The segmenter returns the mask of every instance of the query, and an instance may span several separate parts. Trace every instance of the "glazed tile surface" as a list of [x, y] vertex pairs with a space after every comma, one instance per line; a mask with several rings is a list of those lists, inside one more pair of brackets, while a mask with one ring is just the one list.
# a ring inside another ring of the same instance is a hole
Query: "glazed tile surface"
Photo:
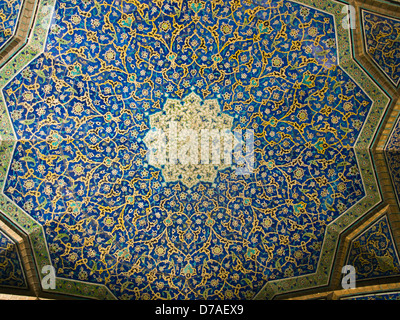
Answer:
[[389, 292], [387, 293], [373, 294], [361, 296], [351, 297], [344, 299], [347, 300], [399, 300], [400, 298], [400, 293], [398, 292]]
[[356, 269], [357, 280], [362, 280], [388, 276], [399, 275], [400, 271], [400, 263], [398, 255], [391, 233], [389, 224], [386, 216], [385, 216], [376, 222], [356, 238], [352, 242], [348, 259], [347, 264], [354, 266]]
[[386, 145], [385, 144], [384, 153], [388, 166], [390, 174], [393, 184], [395, 193], [399, 202], [400, 196], [400, 123], [398, 118], [394, 125], [390, 136]]
[[366, 51], [372, 59], [391, 81], [394, 85], [398, 85], [400, 81], [400, 20], [393, 18], [384, 16], [363, 10], [363, 28], [365, 40]]
[[11, 39], [16, 29], [20, 12], [23, 2], [23, 0], [2, 0], [0, 3], [0, 50], [3, 49], [4, 45]]
[[15, 241], [8, 236], [5, 231], [0, 229], [0, 286], [22, 288], [26, 288], [27, 286], [18, 250]]
[[[243, 1], [102, 1], [84, 0], [80, 1], [57, 1], [43, 52], [22, 67], [22, 71], [9, 77], [2, 91], [6, 108], [16, 140], [4, 186], [4, 208], [11, 201], [28, 216], [23, 222], [36, 221], [43, 230], [43, 240], [50, 253], [49, 259], [60, 279], [72, 280], [61, 289], [70, 292], [73, 283], [81, 282], [102, 285], [119, 299], [251, 299], [269, 282], [315, 274], [322, 255], [328, 226], [362, 200], [376, 201], [376, 196], [367, 195], [373, 188], [364, 189], [362, 170], [369, 165], [364, 159], [359, 167], [354, 148], [358, 140], [365, 144], [369, 141], [359, 133], [372, 125], [366, 119], [371, 114], [370, 121], [378, 121], [379, 114], [372, 112], [373, 99], [339, 64], [339, 51], [333, 15], [298, 3], [287, 1], [271, 1], [261, 6]], [[197, 166], [195, 170], [180, 164], [178, 169], [149, 164], [146, 137], [158, 121], [164, 124], [172, 119], [179, 120], [180, 126], [254, 131], [254, 147], [251, 151], [256, 166], [251, 174], [237, 175], [233, 166]], [[29, 227], [33, 241], [40, 241], [39, 228]], [[184, 118], [191, 112], [205, 117]]]

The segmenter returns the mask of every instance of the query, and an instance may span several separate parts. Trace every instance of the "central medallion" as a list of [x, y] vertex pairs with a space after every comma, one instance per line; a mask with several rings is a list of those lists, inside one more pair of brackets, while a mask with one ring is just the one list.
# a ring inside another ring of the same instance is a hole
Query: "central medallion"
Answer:
[[231, 166], [232, 153], [234, 137], [231, 131], [234, 118], [222, 112], [217, 99], [207, 99], [203, 101], [200, 96], [193, 92], [181, 99], [167, 99], [162, 111], [149, 116], [151, 129], [147, 134], [144, 141], [149, 149], [148, 158], [150, 164], [162, 169], [163, 175], [166, 182], [175, 181], [180, 181], [189, 188], [201, 181], [212, 183], [216, 177], [217, 171]]

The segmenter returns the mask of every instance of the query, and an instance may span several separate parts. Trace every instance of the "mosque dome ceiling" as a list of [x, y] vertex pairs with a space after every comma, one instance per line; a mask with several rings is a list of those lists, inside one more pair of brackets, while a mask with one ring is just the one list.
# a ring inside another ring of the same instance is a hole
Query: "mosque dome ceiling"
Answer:
[[[400, 14], [389, 11], [399, 7], [396, 1], [374, 11], [377, 0], [366, 3], [333, 1], [147, 0], [72, 0], [4, 1], [0, 18], [8, 25], [1, 36], [0, 105], [1, 128], [0, 205], [0, 237], [0, 276], [3, 251], [9, 269], [12, 265], [16, 275], [6, 280], [19, 293], [44, 279], [43, 267], [52, 266], [56, 277], [54, 289], [39, 284], [34, 294], [101, 299], [268, 299], [320, 288], [337, 289], [343, 264], [354, 265], [362, 280], [396, 277], [400, 274], [397, 239], [399, 177], [397, 102], [400, 73]], [[25, 245], [17, 250], [13, 232], [19, 235]]]

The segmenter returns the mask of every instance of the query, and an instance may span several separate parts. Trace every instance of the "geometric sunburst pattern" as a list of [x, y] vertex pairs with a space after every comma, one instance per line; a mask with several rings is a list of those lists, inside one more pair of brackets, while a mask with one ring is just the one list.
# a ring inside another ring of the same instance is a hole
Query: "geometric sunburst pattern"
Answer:
[[[223, 148], [227, 146], [233, 149], [232, 141], [228, 141], [228, 135], [223, 140], [224, 130], [230, 132], [234, 118], [222, 113], [217, 99], [204, 101], [194, 93], [190, 93], [182, 101], [168, 99], [162, 113], [158, 112], [150, 116], [150, 124], [152, 128], [146, 136], [144, 141], [149, 149], [154, 145], [152, 153], [154, 159], [148, 159], [151, 165], [153, 161], [155, 166], [161, 166], [163, 176], [166, 181], [181, 181], [184, 185], [191, 187], [201, 181], [214, 183], [217, 173], [216, 167], [219, 170], [227, 168], [231, 165], [225, 162]], [[186, 159], [182, 165], [180, 159], [183, 155]], [[180, 131], [179, 138], [172, 130]], [[187, 151], [184, 147], [185, 145], [191, 146]], [[176, 143], [176, 148], [172, 147], [172, 143]], [[185, 153], [177, 151], [184, 149]], [[158, 141], [163, 137], [164, 141]], [[205, 140], [205, 136], [204, 131], [207, 135]]]

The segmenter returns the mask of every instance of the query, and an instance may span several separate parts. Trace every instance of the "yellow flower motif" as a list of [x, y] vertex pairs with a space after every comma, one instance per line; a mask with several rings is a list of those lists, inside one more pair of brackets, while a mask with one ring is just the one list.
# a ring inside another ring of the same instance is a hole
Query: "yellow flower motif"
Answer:
[[104, 54], [104, 58], [109, 62], [110, 62], [115, 59], [116, 55], [115, 51], [111, 49], [110, 49]]

